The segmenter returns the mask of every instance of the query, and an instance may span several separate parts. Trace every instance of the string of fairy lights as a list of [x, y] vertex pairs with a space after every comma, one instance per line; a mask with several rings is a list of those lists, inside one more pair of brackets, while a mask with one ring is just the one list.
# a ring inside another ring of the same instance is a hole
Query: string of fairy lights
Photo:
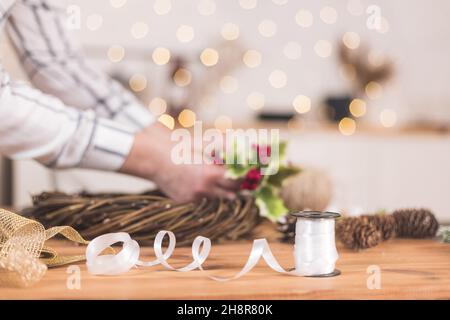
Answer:
[[[352, 135], [356, 132], [357, 126], [355, 119], [364, 117], [367, 112], [367, 105], [369, 100], [379, 100], [383, 95], [383, 86], [376, 82], [369, 82], [364, 89], [366, 97], [354, 99], [348, 108], [353, 118], [348, 117], [341, 120], [338, 125], [340, 132], [344, 135]], [[335, 25], [339, 19], [339, 12], [331, 6], [327, 5], [321, 8], [316, 17], [309, 9], [301, 8], [291, 15], [298, 27], [305, 29], [310, 28], [316, 23], [323, 23], [327, 25]], [[161, 97], [154, 97], [150, 102], [148, 107], [152, 113], [159, 117], [159, 121], [172, 128], [176, 125], [176, 119], [166, 113], [169, 104]], [[245, 67], [252, 69], [258, 68], [263, 63], [263, 53], [256, 49], [248, 49], [242, 56], [242, 62]], [[274, 20], [264, 18], [257, 25], [257, 32], [264, 38], [270, 39], [276, 36], [279, 31], [277, 24]], [[308, 114], [314, 107], [311, 98], [303, 94], [299, 94], [292, 99], [292, 107], [300, 115]], [[218, 50], [208, 46], [202, 50], [198, 58], [205, 67], [215, 67], [221, 58]], [[280, 69], [274, 69], [268, 75], [267, 81], [274, 89], [281, 89], [287, 86], [289, 81], [287, 73]], [[234, 41], [240, 38], [241, 30], [238, 24], [231, 22], [225, 22], [219, 31], [221, 37], [227, 41]], [[291, 60], [300, 60], [304, 50], [298, 41], [289, 41], [282, 48], [282, 53], [285, 58]], [[260, 110], [264, 108], [266, 103], [266, 95], [259, 91], [250, 91], [246, 97], [245, 103], [252, 110]], [[318, 39], [313, 46], [313, 50], [318, 57], [325, 59], [333, 55], [335, 49], [333, 43], [324, 39]], [[191, 42], [196, 36], [196, 31], [193, 26], [184, 24], [178, 26], [174, 35], [179, 42], [186, 44]], [[224, 75], [219, 83], [219, 89], [226, 94], [233, 94], [239, 89], [239, 82], [237, 78], [231, 75]], [[197, 12], [203, 16], [213, 16], [217, 10], [217, 0], [196, 0]], [[171, 51], [164, 47], [156, 47], [152, 53], [152, 60], [156, 65], [161, 66], [167, 65], [171, 60]], [[130, 27], [130, 34], [135, 40], [143, 39], [148, 36], [150, 29], [148, 24], [144, 21], [136, 21]], [[124, 60], [126, 56], [126, 50], [123, 46], [115, 44], [109, 47], [107, 51], [107, 57], [111, 63], [118, 63]], [[378, 116], [381, 126], [388, 128], [395, 126], [397, 122], [397, 113], [391, 109], [383, 109]], [[361, 37], [357, 32], [349, 31], [342, 36], [342, 42], [349, 50], [357, 50], [361, 44]], [[129, 78], [129, 88], [136, 92], [142, 92], [148, 87], [148, 81], [145, 75], [135, 74]], [[173, 76], [174, 84], [180, 87], [187, 87], [192, 82], [192, 73], [187, 69], [181, 68]], [[153, 10], [156, 15], [165, 16], [173, 10], [173, 0], [153, 0]], [[184, 127], [191, 127], [198, 118], [193, 110], [185, 109], [178, 116], [178, 123]], [[347, 10], [350, 15], [361, 16], [366, 13], [366, 9], [361, 0], [347, 0]], [[99, 30], [103, 26], [104, 18], [99, 14], [92, 14], [87, 17], [86, 26], [91, 31]], [[233, 126], [232, 118], [221, 114], [215, 121], [215, 125], [219, 130], [224, 130]], [[258, 7], [258, 0], [232, 0], [237, 2], [242, 10], [252, 10]], [[374, 66], [380, 65], [385, 57], [375, 52], [370, 52], [368, 58], [370, 64]], [[355, 77], [354, 70], [344, 65], [340, 71], [341, 76], [350, 81]], [[385, 17], [381, 17], [379, 33], [384, 34], [389, 31], [389, 23]], [[110, 0], [110, 5], [117, 9], [126, 7], [128, 0]], [[290, 0], [270, 0], [276, 5], [281, 7], [287, 4]], [[215, 104], [214, 97], [205, 97], [205, 103], [211, 105]], [[289, 123], [288, 127], [295, 126]]]

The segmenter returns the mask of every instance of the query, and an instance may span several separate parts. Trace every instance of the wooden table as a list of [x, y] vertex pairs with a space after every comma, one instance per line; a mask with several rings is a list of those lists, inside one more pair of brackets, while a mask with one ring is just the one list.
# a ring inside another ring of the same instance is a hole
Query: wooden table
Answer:
[[[208, 279], [199, 271], [184, 273], [166, 271], [161, 267], [134, 269], [125, 275], [112, 277], [90, 276], [83, 262], [79, 264], [81, 272], [81, 289], [69, 290], [66, 284], [69, 276], [67, 267], [50, 269], [42, 281], [33, 287], [25, 289], [0, 288], [0, 299], [450, 299], [450, 245], [431, 240], [393, 240], [363, 252], [352, 252], [338, 246], [340, 257], [337, 266], [342, 272], [341, 276], [330, 278], [313, 278], [295, 277], [277, 274], [262, 263], [241, 279], [225, 283], [216, 282]], [[249, 242], [213, 246], [211, 256], [204, 265], [212, 274], [231, 275], [243, 266], [251, 247]], [[293, 266], [292, 247], [285, 244], [271, 243], [272, 250], [283, 266], [288, 267]], [[368, 289], [367, 282], [370, 275], [367, 270], [372, 265], [379, 266], [381, 273], [381, 289]], [[85, 248], [59, 241], [52, 244], [61, 254], [82, 254]], [[190, 260], [190, 248], [178, 248], [172, 261], [174, 265], [180, 266]], [[145, 248], [144, 253], [150, 254], [149, 250]]]

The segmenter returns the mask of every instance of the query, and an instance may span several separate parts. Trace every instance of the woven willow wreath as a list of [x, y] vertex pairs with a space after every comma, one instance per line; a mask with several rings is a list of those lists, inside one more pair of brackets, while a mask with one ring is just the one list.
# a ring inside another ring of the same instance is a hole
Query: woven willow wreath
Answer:
[[222, 199], [212, 200], [204, 199], [196, 203], [178, 204], [163, 195], [154, 192], [140, 195], [108, 194], [88, 194], [84, 193], [73, 195], [61, 193], [43, 193], [33, 197], [33, 207], [24, 210], [23, 214], [39, 221], [47, 228], [59, 225], [68, 225], [79, 231], [82, 236], [88, 239], [110, 232], [126, 232], [143, 245], [151, 245], [157, 232], [161, 230], [168, 230], [174, 232], [180, 240], [178, 245], [190, 245], [197, 235], [202, 235], [216, 241], [223, 240], [234, 240], [244, 237], [249, 234], [260, 221], [259, 213], [252, 196], [240, 196], [235, 200], [228, 200]]

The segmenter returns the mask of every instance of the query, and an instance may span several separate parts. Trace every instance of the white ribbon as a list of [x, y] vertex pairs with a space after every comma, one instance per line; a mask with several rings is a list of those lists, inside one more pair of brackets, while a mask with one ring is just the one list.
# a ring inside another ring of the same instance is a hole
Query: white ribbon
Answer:
[[335, 270], [335, 264], [338, 258], [335, 242], [335, 219], [298, 219], [296, 226], [295, 249], [294, 247], [295, 267], [296, 271], [306, 276], [312, 276], [330, 274]]
[[[90, 273], [96, 275], [116, 275], [125, 273], [134, 267], [148, 267], [161, 265], [170, 270], [181, 272], [187, 272], [197, 269], [205, 272], [202, 266], [209, 256], [211, 249], [211, 240], [201, 236], [196, 237], [192, 245], [192, 262], [181, 268], [175, 268], [168, 263], [168, 259], [172, 256], [176, 245], [176, 237], [171, 231], [160, 231], [155, 238], [154, 245], [155, 260], [148, 262], [140, 261], [140, 246], [126, 233], [112, 233], [103, 235], [96, 238], [89, 243], [86, 252], [87, 268]], [[337, 256], [334, 239], [334, 220], [314, 220], [298, 219], [296, 229], [297, 234], [294, 254], [296, 262], [296, 268], [292, 271], [288, 271], [282, 268], [274, 256], [266, 239], [260, 239], [254, 240], [250, 254], [244, 268], [232, 277], [222, 277], [207, 275], [210, 279], [223, 282], [240, 278], [254, 268], [258, 262], [262, 258], [271, 269], [279, 273], [297, 276], [310, 276], [327, 274], [333, 272]], [[101, 255], [102, 252], [114, 244], [123, 243], [121, 252], [114, 255]], [[162, 244], [165, 236], [169, 236], [169, 245], [164, 252]]]

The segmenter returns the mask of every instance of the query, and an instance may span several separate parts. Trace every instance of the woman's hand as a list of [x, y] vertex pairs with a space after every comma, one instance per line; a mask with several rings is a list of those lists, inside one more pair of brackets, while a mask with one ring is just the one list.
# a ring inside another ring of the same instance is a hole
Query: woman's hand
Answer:
[[223, 166], [204, 164], [175, 164], [171, 158], [171, 152], [176, 143], [170, 140], [171, 131], [159, 123], [155, 124], [136, 134], [134, 144], [128, 157], [121, 170], [122, 173], [129, 174], [150, 180], [156, 183], [160, 189], [170, 197], [179, 202], [186, 202], [196, 200], [203, 197], [211, 197], [234, 198], [236, 193], [239, 189], [239, 182], [226, 179], [224, 175], [226, 170]]

